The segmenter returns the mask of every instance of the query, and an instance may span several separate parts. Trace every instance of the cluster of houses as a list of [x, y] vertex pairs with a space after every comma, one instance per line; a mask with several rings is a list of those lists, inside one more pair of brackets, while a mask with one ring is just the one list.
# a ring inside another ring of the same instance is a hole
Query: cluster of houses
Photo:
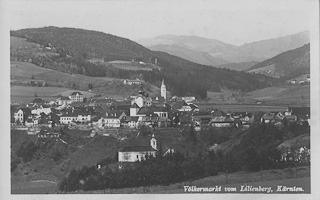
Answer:
[[[287, 111], [283, 112], [270, 112], [260, 116], [246, 112], [226, 112], [217, 109], [206, 111], [200, 111], [197, 105], [195, 97], [174, 97], [167, 101], [166, 90], [163, 80], [161, 87], [161, 95], [157, 97], [150, 97], [143, 89], [142, 85], [138, 94], [123, 100], [115, 100], [111, 98], [97, 99], [91, 98], [84, 102], [84, 95], [80, 92], [73, 92], [67, 97], [61, 96], [54, 101], [48, 102], [44, 101], [39, 98], [35, 98], [32, 102], [24, 105], [11, 104], [11, 124], [15, 127], [26, 127], [35, 131], [30, 132], [38, 132], [37, 136], [39, 140], [61, 140], [60, 133], [55, 133], [46, 129], [42, 129], [43, 126], [51, 128], [57, 125], [76, 127], [85, 126], [94, 132], [98, 130], [104, 130], [125, 128], [130, 129], [136, 129], [143, 125], [154, 127], [183, 126], [194, 126], [195, 130], [201, 130], [201, 127], [208, 126], [219, 128], [227, 127], [246, 128], [256, 121], [261, 122], [278, 124], [289, 123], [301, 123], [308, 122], [310, 114], [310, 107], [288, 107]], [[119, 162], [133, 162], [144, 159], [147, 156], [156, 155], [157, 151], [157, 142], [153, 135], [150, 141], [150, 146], [136, 146], [124, 147], [118, 151]], [[306, 159], [301, 157], [304, 153], [294, 155], [301, 155], [298, 159]]]
[[57, 125], [67, 125], [71, 126], [84, 125], [100, 128], [137, 128], [142, 125], [153, 127], [184, 126], [191, 126], [192, 123], [196, 130], [200, 130], [200, 126], [207, 125], [218, 128], [227, 127], [242, 127], [247, 128], [255, 121], [269, 123], [279, 124], [296, 122], [302, 124], [310, 119], [310, 107], [288, 107], [288, 110], [284, 112], [270, 112], [258, 117], [252, 113], [244, 112], [225, 112], [217, 109], [205, 112], [200, 111], [198, 106], [195, 103], [195, 97], [172, 98], [169, 102], [166, 98], [166, 91], [164, 82], [162, 82], [160, 97], [151, 97], [144, 91], [142, 85], [138, 94], [126, 100], [102, 99], [90, 99], [83, 103], [84, 98], [83, 94], [79, 92], [74, 92], [68, 97], [60, 97], [51, 102], [46, 102], [36, 97], [31, 103], [24, 105], [11, 105], [11, 122], [13, 127], [19, 125], [28, 127], [45, 126], [51, 127]]

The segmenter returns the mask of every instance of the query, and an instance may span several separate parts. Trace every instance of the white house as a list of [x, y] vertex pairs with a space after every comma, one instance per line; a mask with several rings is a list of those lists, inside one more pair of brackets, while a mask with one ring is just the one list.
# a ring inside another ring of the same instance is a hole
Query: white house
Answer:
[[102, 118], [99, 120], [99, 124], [100, 124], [105, 127], [111, 127], [116, 128], [120, 127], [121, 123], [120, 124], [120, 119], [116, 117], [108, 117], [106, 118]]
[[23, 117], [24, 112], [20, 109], [15, 113], [14, 114], [14, 119], [16, 123], [18, 121], [22, 123], [24, 119], [24, 115]]

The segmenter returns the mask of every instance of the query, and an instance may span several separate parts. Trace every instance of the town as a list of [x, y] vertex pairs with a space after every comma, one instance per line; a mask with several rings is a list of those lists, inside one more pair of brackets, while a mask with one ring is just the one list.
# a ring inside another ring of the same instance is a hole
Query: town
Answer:
[[[271, 123], [279, 127], [288, 124], [296, 123], [301, 125], [305, 124], [309, 125], [310, 115], [310, 107], [288, 107], [286, 111], [261, 112], [251, 113], [245, 111], [241, 112], [234, 112], [212, 109], [200, 110], [195, 97], [177, 97], [167, 98], [167, 93], [164, 79], [161, 85], [161, 95], [156, 97], [151, 97], [144, 91], [142, 82], [135, 80], [125, 80], [125, 84], [140, 84], [140, 92], [135, 96], [131, 96], [127, 99], [117, 100], [110, 98], [92, 98], [86, 99], [81, 92], [72, 92], [69, 97], [61, 96], [54, 101], [46, 102], [40, 98], [36, 98], [30, 103], [23, 105], [15, 104], [11, 105], [11, 128], [14, 130], [26, 130], [28, 135], [37, 135], [38, 138], [50, 138], [54, 140], [58, 140], [61, 134], [56, 127], [66, 127], [70, 129], [83, 130], [91, 130], [90, 138], [96, 135], [111, 136], [122, 140], [120, 132], [132, 132], [132, 130], [140, 130], [144, 127], [152, 129], [179, 128], [192, 127], [194, 131], [198, 132], [209, 127], [220, 129], [227, 128], [235, 128], [243, 130], [247, 129], [254, 123]], [[128, 154], [122, 155], [124, 151], [128, 152], [128, 150], [119, 150], [119, 162], [134, 162], [142, 159], [150, 153], [154, 154], [157, 150], [155, 142], [150, 142], [153, 143], [147, 150], [130, 148], [132, 152], [140, 152], [140, 156], [136, 156], [132, 159]], [[284, 154], [288, 154], [288, 150]]]

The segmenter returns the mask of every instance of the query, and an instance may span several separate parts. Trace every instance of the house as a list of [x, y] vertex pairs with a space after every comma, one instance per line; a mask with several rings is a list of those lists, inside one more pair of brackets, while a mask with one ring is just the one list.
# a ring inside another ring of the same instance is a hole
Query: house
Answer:
[[68, 97], [62, 96], [57, 99], [56, 100], [56, 101], [59, 106], [64, 105], [68, 105], [72, 103], [71, 99]]
[[171, 124], [171, 120], [166, 117], [159, 117], [158, 120], [158, 127], [167, 127]]
[[152, 135], [152, 139], [150, 141], [150, 146], [128, 146], [121, 148], [118, 152], [118, 161], [121, 162], [133, 162], [140, 161], [146, 159], [147, 156], [151, 156], [156, 157], [157, 153], [157, 141], [154, 136], [155, 135]]
[[35, 115], [40, 117], [41, 113], [44, 113], [45, 115], [49, 115], [52, 111], [50, 107], [44, 107], [40, 106], [39, 108], [33, 109], [32, 108], [31, 113]]
[[190, 97], [181, 97], [183, 98], [181, 99], [187, 103], [191, 103], [195, 101], [196, 99], [196, 98], [192, 96]]
[[219, 110], [214, 110], [212, 113], [212, 118], [210, 122], [208, 123], [213, 127], [219, 127], [217, 128], [226, 127], [233, 127], [235, 123], [234, 124], [235, 119], [230, 115], [228, 114], [227, 116], [223, 111]]
[[69, 97], [72, 102], [83, 102], [83, 94], [79, 92], [73, 92]]
[[30, 108], [21, 108], [19, 109], [15, 112], [13, 116], [16, 123], [18, 122], [23, 123], [29, 118], [30, 120], [32, 117]]
[[135, 116], [131, 117], [132, 116], [128, 117], [124, 117], [121, 121], [122, 126], [132, 128], [138, 128], [138, 118], [140, 117]]
[[142, 81], [138, 79], [134, 80], [125, 79], [123, 82], [125, 85], [141, 85], [142, 83]]
[[107, 118], [102, 118], [102, 122], [103, 126], [107, 127], [111, 127], [116, 128], [120, 127], [121, 123], [119, 118], [115, 117], [105, 117]]
[[106, 117], [112, 117], [122, 119], [122, 118], [127, 116], [128, 115], [124, 112], [126, 111], [118, 110], [110, 110], [106, 112]]
[[149, 127], [155, 126], [157, 125], [158, 117], [156, 116], [139, 116], [138, 121], [138, 125], [142, 125], [151, 126]]
[[253, 113], [243, 112], [234, 112], [231, 114], [232, 118], [236, 119], [240, 119], [242, 123], [249, 123], [249, 124], [254, 122], [254, 115]]
[[261, 118], [261, 122], [270, 123], [274, 123], [275, 121], [275, 113], [271, 112], [269, 113], [265, 113]]
[[76, 122], [78, 118], [78, 115], [75, 113], [71, 112], [67, 112], [67, 113], [60, 116], [60, 124], [70, 124], [72, 122]]

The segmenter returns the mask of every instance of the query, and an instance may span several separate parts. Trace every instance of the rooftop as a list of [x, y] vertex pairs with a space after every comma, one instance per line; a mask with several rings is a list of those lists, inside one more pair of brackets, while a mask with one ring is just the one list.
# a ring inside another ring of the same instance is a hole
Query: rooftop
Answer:
[[154, 151], [158, 151], [154, 149], [150, 146], [127, 146], [122, 148], [118, 151], [121, 152], [139, 152]]

